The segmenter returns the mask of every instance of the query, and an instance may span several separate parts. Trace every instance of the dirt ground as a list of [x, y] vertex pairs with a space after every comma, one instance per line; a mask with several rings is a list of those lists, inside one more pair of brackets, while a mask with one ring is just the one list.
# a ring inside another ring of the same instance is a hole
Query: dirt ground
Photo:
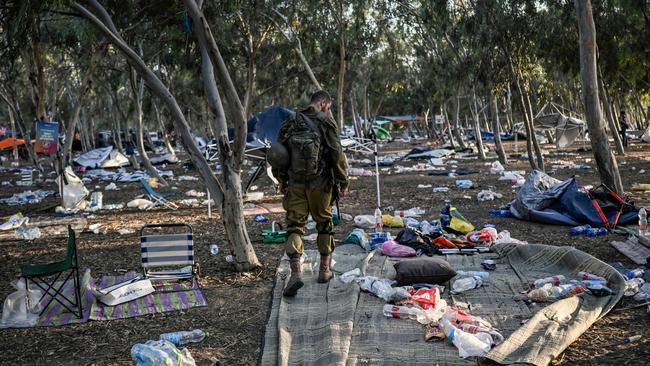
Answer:
[[[183, 207], [176, 211], [157, 209], [149, 211], [126, 209], [119, 211], [101, 211], [87, 216], [89, 224], [101, 222], [104, 233], [98, 235], [86, 230], [77, 236], [81, 268], [90, 268], [94, 277], [140, 268], [138, 233], [120, 235], [117, 230], [123, 228], [139, 229], [144, 223], [181, 222], [192, 224], [195, 235], [195, 256], [202, 267], [200, 283], [208, 303], [207, 307], [113, 321], [97, 321], [54, 328], [9, 329], [0, 331], [2, 338], [0, 365], [38, 364], [67, 365], [131, 365], [130, 350], [132, 344], [154, 339], [164, 332], [201, 328], [210, 334], [203, 342], [188, 347], [199, 365], [213, 365], [215, 357], [227, 365], [251, 365], [259, 362], [275, 269], [283, 253], [282, 245], [261, 243], [261, 230], [268, 226], [247, 217], [246, 225], [263, 268], [244, 274], [236, 273], [225, 257], [229, 252], [222, 224], [218, 219], [208, 219], [206, 207]], [[516, 192], [508, 181], [498, 181], [497, 176], [489, 174], [489, 163], [497, 159], [491, 158], [484, 162], [456, 159], [458, 167], [475, 167], [482, 172], [461, 177], [429, 176], [425, 173], [381, 174], [382, 203], [384, 208], [405, 209], [416, 206], [426, 208], [428, 219], [438, 218], [445, 197], [450, 199], [463, 215], [477, 227], [490, 222], [500, 230], [509, 230], [513, 237], [533, 243], [575, 247], [608, 262], [619, 261], [631, 269], [634, 264], [610, 246], [608, 242], [624, 238], [614, 234], [593, 238], [569, 236], [568, 227], [545, 225], [489, 216], [488, 211], [512, 200]], [[593, 325], [555, 361], [554, 365], [646, 365], [650, 351], [648, 314], [645, 307], [619, 311], [638, 302], [625, 297], [613, 311]], [[13, 292], [10, 282], [18, 276], [22, 264], [52, 261], [63, 256], [65, 239], [50, 236], [31, 241], [0, 241], [0, 300]], [[622, 179], [627, 189], [633, 183], [650, 183], [650, 144], [632, 144], [626, 157], [618, 157]], [[371, 214], [375, 204], [375, 177], [360, 177], [352, 181], [350, 196], [341, 202], [341, 211], [352, 215]], [[0, 217], [21, 211], [32, 218], [53, 215], [56, 198], [50, 197], [40, 204], [20, 206], [0, 205]], [[118, 184], [120, 191], [104, 191], [104, 204], [126, 202], [142, 192], [138, 183]], [[597, 172], [593, 169], [557, 169], [553, 176], [563, 180], [575, 174], [581, 184], [598, 184]], [[551, 146], [544, 147], [551, 152], [545, 157], [549, 168], [557, 159], [582, 164], [593, 158], [591, 153], [576, 153], [576, 145], [564, 151], [577, 154], [568, 156], [553, 156], [558, 151]], [[171, 184], [179, 189], [178, 199], [187, 198], [184, 193], [190, 189], [204, 190], [201, 181], [175, 181]], [[494, 201], [478, 202], [476, 196], [478, 190], [493, 187], [505, 196]], [[264, 177], [255, 183], [265, 193], [267, 202], [278, 202], [280, 197], [275, 195], [268, 179]], [[380, 154], [411, 149], [411, 144], [393, 142], [382, 146]], [[430, 189], [417, 189], [418, 184], [444, 185], [450, 187], [449, 193], [432, 193]], [[527, 159], [511, 160], [507, 170], [529, 170]], [[466, 190], [454, 188], [455, 179], [469, 179], [479, 186]], [[336, 230], [336, 239], [341, 241], [352, 228], [351, 222], [343, 222]], [[642, 340], [630, 345], [609, 345], [631, 335], [643, 335]], [[637, 205], [650, 205], [650, 194], [630, 193]], [[178, 164], [173, 168], [175, 175], [198, 175]], [[23, 191], [23, 187], [3, 187], [0, 197]], [[0, 172], [0, 181], [17, 181], [17, 173]], [[209, 246], [212, 242], [218, 244], [221, 250], [217, 256], [210, 256]], [[101, 190], [108, 182], [93, 182], [86, 187]], [[283, 214], [265, 215], [272, 220], [282, 221]], [[511, 154], [514, 150], [514, 143], [508, 142], [505, 146]], [[54, 183], [45, 183], [41, 187], [55, 190]], [[521, 141], [518, 146], [519, 153], [526, 150]], [[398, 162], [397, 164], [411, 166], [415, 162]], [[315, 244], [308, 243], [307, 248], [315, 248]]]

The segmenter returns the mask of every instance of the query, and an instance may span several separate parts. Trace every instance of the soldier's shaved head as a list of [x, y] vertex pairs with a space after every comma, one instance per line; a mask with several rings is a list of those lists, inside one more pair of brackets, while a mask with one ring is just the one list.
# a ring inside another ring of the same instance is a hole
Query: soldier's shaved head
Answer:
[[316, 104], [322, 102], [324, 102], [331, 103], [332, 99], [329, 93], [323, 90], [316, 91], [318, 92], [313, 93], [310, 100], [310, 104]]

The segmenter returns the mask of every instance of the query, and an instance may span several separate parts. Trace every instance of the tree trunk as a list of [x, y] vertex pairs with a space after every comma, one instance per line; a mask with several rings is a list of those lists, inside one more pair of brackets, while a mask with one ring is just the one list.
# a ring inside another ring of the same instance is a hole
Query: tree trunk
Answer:
[[[486, 157], [483, 144], [480, 126], [478, 106], [476, 94], [475, 90], [473, 90], [473, 97], [472, 95], [474, 105], [473, 118], [474, 123], [473, 126], [475, 133], [475, 140], [478, 152], [479, 160], [486, 160]], [[470, 108], [471, 111], [471, 105]]]
[[168, 133], [164, 123], [163, 122], [158, 108], [156, 103], [152, 100], [153, 107], [156, 115], [156, 119], [158, 123], [158, 125], [163, 137], [164, 143], [167, 149], [168, 153], [172, 155], [172, 156], [176, 156], [175, 151], [169, 139]]
[[368, 126], [370, 126], [369, 115], [368, 95], [367, 97], [368, 89], [368, 84], [364, 82], [363, 87], [363, 114], [364, 118], [363, 123], [360, 127], [361, 131], [362, 131], [361, 135], [357, 136], [361, 138], [365, 137], [365, 132], [368, 131]]
[[16, 144], [16, 136], [17, 138], [15, 122], [11, 107], [9, 105], [8, 108], [8, 113], [10, 121], [10, 125], [11, 129], [13, 144], [13, 155], [15, 164], [18, 165], [19, 163], [18, 148]]
[[526, 146], [529, 164], [533, 170], [538, 170], [539, 166], [537, 165], [533, 151], [533, 145], [534, 131], [534, 127], [530, 118], [524, 98], [524, 93], [519, 79], [514, 73], [514, 69], [511, 63], [511, 70], [514, 77], [517, 88], [520, 98], [521, 108], [524, 119], [524, 125], [526, 132]]
[[37, 109], [36, 111], [38, 120], [45, 120], [47, 116], [46, 103], [47, 98], [45, 82], [44, 69], [41, 52], [40, 34], [38, 20], [35, 18], [33, 28], [33, 40], [32, 42], [33, 58], [36, 71], [35, 79], [36, 89], [36, 96]]
[[610, 149], [603, 124], [603, 117], [599, 105], [598, 86], [596, 66], [596, 32], [593, 18], [591, 0], [575, 0], [579, 33], [580, 53], [580, 73], [584, 103], [592, 148], [602, 183], [616, 191], [619, 195], [623, 195], [623, 188], [616, 160]]
[[448, 115], [446, 111], [445, 105], [443, 103], [442, 109], [441, 111], [444, 117], [448, 136], [451, 147], [455, 149], [455, 145], [454, 138], [450, 122], [449, 121]]
[[15, 99], [15, 93], [11, 93], [3, 91], [0, 85], [0, 97], [8, 105], [12, 112], [18, 128], [23, 137], [27, 151], [31, 161], [38, 170], [42, 173], [44, 173], [44, 171], [32, 144], [31, 143], [31, 138], [24, 123], [24, 119], [21, 112], [19, 103]]
[[506, 166], [508, 162], [501, 139], [500, 134], [498, 111], [497, 99], [494, 92], [490, 87], [489, 91], [490, 115], [491, 119], [495, 145], [495, 149], [497, 153], [498, 159], [502, 165]]
[[[247, 129], [246, 122], [243, 116], [243, 107], [239, 104], [237, 95], [206, 19], [194, 0], [184, 0], [186, 7], [195, 24], [197, 24], [196, 34], [202, 60], [201, 73], [209, 103], [216, 117], [219, 149], [223, 171], [222, 198], [223, 196], [222, 210], [225, 230], [235, 257], [235, 265], [238, 270], [243, 271], [262, 266], [257, 258], [246, 230], [244, 216], [240, 172], [245, 146]], [[214, 75], [213, 62], [217, 64], [217, 71], [229, 101], [234, 107], [238, 108], [237, 117], [242, 116], [241, 120], [234, 121], [235, 129], [235, 142], [234, 151], [231, 152], [228, 139], [226, 119]]]
[[605, 108], [605, 114], [614, 142], [615, 147], [618, 155], [624, 156], [625, 152], [622, 141], [615, 122], [613, 113], [606, 88], [601, 74], [599, 72], [599, 77], [598, 81], [600, 92], [600, 96], [602, 103]]
[[144, 132], [143, 109], [142, 109], [144, 89], [144, 82], [142, 78], [136, 88], [136, 82], [137, 78], [135, 69], [131, 68], [130, 75], [130, 83], [133, 96], [133, 101], [136, 108], [137, 130], [137, 147], [144, 166], [149, 175], [158, 179], [159, 183], [164, 186], [169, 186], [165, 179], [161, 176], [156, 168], [152, 164], [145, 149], [143, 134]]
[[533, 144], [533, 146], [537, 160], [537, 163], [540, 170], [545, 171], [545, 165], [542, 152], [534, 130], [534, 112], [533, 112], [529, 94], [526, 92], [527, 107], [530, 118], [531, 128], [532, 133], [531, 137]]
[[344, 100], [344, 87], [346, 68], [346, 48], [345, 25], [343, 19], [343, 1], [339, 0], [340, 13], [339, 26], [339, 71], [338, 78], [337, 101], [337, 106], [339, 130], [342, 131], [344, 123], [344, 112], [343, 108]]
[[464, 149], [466, 146], [463, 140], [462, 136], [460, 132], [459, 120], [460, 108], [460, 97], [457, 92], [457, 94], [455, 100], [455, 116], [453, 126], [453, 133], [459, 146]]

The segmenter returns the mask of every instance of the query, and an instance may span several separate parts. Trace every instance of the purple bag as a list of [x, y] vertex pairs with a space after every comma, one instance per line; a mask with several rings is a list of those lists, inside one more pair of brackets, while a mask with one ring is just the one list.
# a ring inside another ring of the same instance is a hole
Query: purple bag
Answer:
[[412, 248], [404, 245], [398, 244], [395, 240], [391, 240], [384, 242], [381, 246], [381, 251], [384, 255], [392, 257], [407, 257], [416, 256], [416, 251]]

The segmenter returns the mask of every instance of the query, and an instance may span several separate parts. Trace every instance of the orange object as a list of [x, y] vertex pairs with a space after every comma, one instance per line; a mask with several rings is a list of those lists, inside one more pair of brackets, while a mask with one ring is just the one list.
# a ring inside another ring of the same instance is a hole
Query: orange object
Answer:
[[458, 247], [455, 245], [449, 240], [442, 236], [432, 240], [432, 243], [441, 248], [455, 249]]
[[1, 141], [0, 142], [0, 150], [3, 150], [9, 148], [13, 148], [14, 145], [17, 146], [24, 145], [24, 140], [22, 139], [15, 139], [15, 143], [14, 143], [14, 139], [10, 138], [8, 138]]

